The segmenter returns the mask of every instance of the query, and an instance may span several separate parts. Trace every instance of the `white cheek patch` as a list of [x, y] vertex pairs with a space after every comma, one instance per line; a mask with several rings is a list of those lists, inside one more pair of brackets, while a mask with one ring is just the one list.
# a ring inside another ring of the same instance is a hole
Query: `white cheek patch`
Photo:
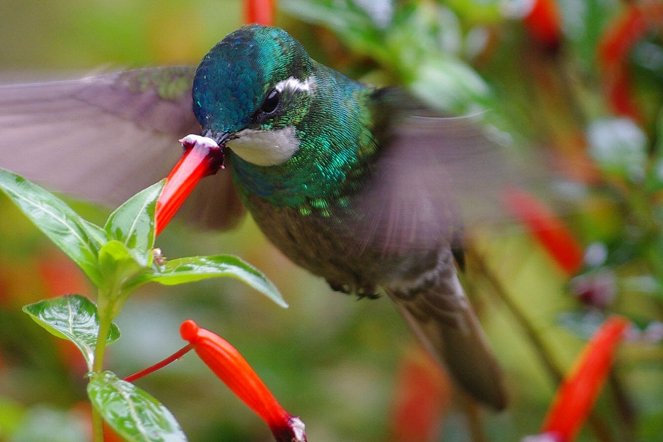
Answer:
[[280, 129], [267, 131], [251, 129], [245, 129], [236, 133], [237, 137], [227, 143], [227, 146], [242, 159], [250, 163], [261, 166], [272, 166], [281, 164], [287, 161], [296, 153], [299, 148], [299, 141], [297, 137], [293, 126]]
[[314, 85], [314, 81], [313, 77], [309, 77], [302, 81], [294, 77], [289, 77], [288, 79], [278, 82], [274, 87], [277, 91], [282, 92], [287, 89], [296, 92], [300, 91], [310, 93], [312, 90]]

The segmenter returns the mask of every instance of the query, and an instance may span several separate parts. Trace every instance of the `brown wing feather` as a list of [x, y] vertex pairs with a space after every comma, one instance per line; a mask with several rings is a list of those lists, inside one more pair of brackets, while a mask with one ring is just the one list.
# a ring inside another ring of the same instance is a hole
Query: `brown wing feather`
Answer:
[[[70, 80], [0, 86], [0, 166], [20, 173], [54, 190], [104, 204], [117, 205], [141, 189], [165, 177], [182, 153], [177, 139], [200, 130], [191, 110], [191, 87], [194, 67], [165, 67], [106, 73]], [[204, 180], [193, 203], [187, 203], [190, 218], [207, 225], [223, 228], [232, 226], [243, 212], [235, 193], [228, 173], [222, 173]]]

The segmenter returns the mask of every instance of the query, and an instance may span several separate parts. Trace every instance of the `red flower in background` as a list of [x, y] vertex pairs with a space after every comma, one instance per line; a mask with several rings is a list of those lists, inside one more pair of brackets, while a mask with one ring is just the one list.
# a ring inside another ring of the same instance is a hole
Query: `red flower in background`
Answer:
[[424, 442], [439, 439], [443, 416], [450, 405], [452, 388], [449, 380], [428, 353], [424, 351], [420, 346], [407, 352], [401, 364], [396, 387], [392, 424], [393, 442]]
[[633, 97], [630, 75], [628, 71], [628, 57], [633, 46], [651, 30], [660, 30], [663, 23], [663, 3], [650, 1], [638, 4], [634, 2], [628, 4], [621, 15], [609, 26], [601, 39], [598, 53], [605, 90], [609, 100], [615, 111], [619, 114], [628, 116], [638, 121], [642, 119], [641, 113]]
[[576, 362], [576, 366], [571, 371], [558, 390], [541, 430], [543, 434], [548, 435], [554, 440], [561, 442], [569, 442], [573, 440], [589, 413], [611, 368], [616, 347], [623, 337], [629, 323], [625, 318], [615, 316], [608, 319], [596, 333]]
[[516, 189], [510, 189], [505, 196], [506, 204], [516, 216], [527, 228], [531, 234], [545, 249], [564, 271], [568, 275], [572, 275], [580, 269], [583, 263], [583, 248], [563, 222], [547, 206], [532, 195], [522, 190]]
[[246, 0], [244, 3], [244, 11], [245, 23], [249, 24], [254, 23], [269, 26], [273, 25], [274, 19], [275, 0]]
[[531, 9], [524, 15], [523, 21], [528, 33], [532, 38], [546, 49], [554, 51], [559, 48], [561, 41], [561, 17], [558, 5], [555, 0], [532, 0]]

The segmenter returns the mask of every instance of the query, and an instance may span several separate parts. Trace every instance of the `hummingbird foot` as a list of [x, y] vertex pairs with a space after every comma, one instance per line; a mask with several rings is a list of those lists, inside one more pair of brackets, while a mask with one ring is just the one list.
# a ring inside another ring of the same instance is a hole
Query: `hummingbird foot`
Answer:
[[358, 299], [368, 298], [369, 299], [376, 299], [380, 297], [375, 287], [373, 286], [361, 286], [357, 287], [347, 283], [340, 283], [333, 281], [326, 280], [331, 289], [337, 292], [340, 292], [349, 295], [356, 295]]
[[189, 134], [179, 140], [185, 152], [195, 148], [203, 149], [205, 151], [209, 152], [209, 155], [213, 155], [218, 163], [218, 167], [215, 169], [221, 168], [221, 169], [225, 168], [224, 161], [224, 154], [223, 149], [216, 141], [211, 138], [194, 134]]
[[354, 292], [358, 300], [364, 299], [368, 299], [373, 300], [380, 298], [380, 295], [375, 288], [376, 287], [371, 286], [369, 287], [361, 287], [357, 288]]

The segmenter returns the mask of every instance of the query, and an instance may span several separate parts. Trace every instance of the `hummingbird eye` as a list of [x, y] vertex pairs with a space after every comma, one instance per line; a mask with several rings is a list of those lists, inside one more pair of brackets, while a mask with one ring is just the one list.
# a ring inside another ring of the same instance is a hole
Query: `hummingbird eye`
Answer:
[[274, 112], [278, 106], [280, 98], [280, 92], [276, 89], [272, 89], [267, 95], [261, 107], [261, 112], [265, 114], [270, 114]]

